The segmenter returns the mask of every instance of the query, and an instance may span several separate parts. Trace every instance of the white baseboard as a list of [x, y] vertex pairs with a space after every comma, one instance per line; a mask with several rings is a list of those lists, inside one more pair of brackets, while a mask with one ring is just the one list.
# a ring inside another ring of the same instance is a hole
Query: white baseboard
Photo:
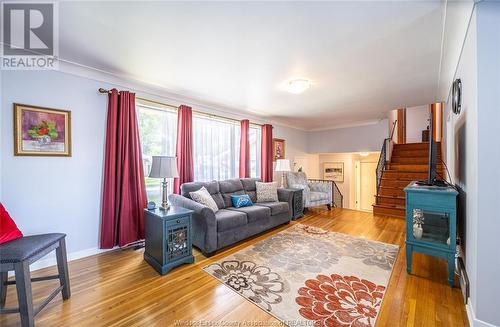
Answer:
[[475, 313], [473, 308], [470, 304], [470, 303], [466, 305], [466, 310], [469, 321], [470, 326], [473, 327], [499, 327], [481, 320], [476, 318]]
[[[101, 249], [97, 247], [93, 247], [95, 248], [91, 248], [79, 251], [68, 253], [67, 257], [69, 261], [75, 260], [90, 256], [109, 251], [114, 249]], [[30, 265], [30, 271], [34, 271], [48, 267], [55, 266], [57, 263], [55, 252], [52, 252], [46, 256]], [[14, 275], [13, 271], [9, 271], [9, 277]]]

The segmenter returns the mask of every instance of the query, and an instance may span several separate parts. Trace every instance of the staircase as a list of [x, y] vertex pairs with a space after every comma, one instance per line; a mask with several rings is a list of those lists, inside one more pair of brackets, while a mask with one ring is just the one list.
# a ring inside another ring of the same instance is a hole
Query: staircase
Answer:
[[[428, 151], [429, 143], [420, 143], [394, 144], [390, 160], [386, 162], [380, 179], [380, 184], [375, 203], [373, 206], [373, 214], [380, 215], [405, 218], [405, 194], [403, 190], [411, 181], [420, 180], [426, 180], [428, 176]], [[438, 178], [444, 179], [441, 157], [441, 143], [437, 143], [437, 168]]]

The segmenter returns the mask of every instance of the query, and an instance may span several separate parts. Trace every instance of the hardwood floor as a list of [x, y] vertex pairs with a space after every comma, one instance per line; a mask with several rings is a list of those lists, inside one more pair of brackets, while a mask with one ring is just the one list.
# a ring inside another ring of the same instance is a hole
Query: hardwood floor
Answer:
[[[36, 318], [36, 326], [174, 326], [176, 321], [192, 321], [191, 326], [202, 326], [201, 322], [227, 322], [226, 326], [239, 321], [266, 322], [255, 326], [279, 326], [278, 321], [268, 314], [232, 291], [201, 270], [203, 266], [289, 227], [286, 225], [240, 243], [208, 259], [195, 250], [195, 264], [181, 266], [164, 276], [158, 275], [142, 258], [143, 250], [119, 250], [69, 262], [72, 296], [70, 300], [63, 302], [59, 295]], [[400, 245], [400, 249], [376, 326], [468, 326], [460, 289], [447, 286], [446, 261], [414, 253], [413, 275], [406, 274], [404, 219], [374, 216], [370, 213], [343, 209], [328, 210], [312, 210], [297, 222], [370, 239]], [[35, 303], [39, 302], [57, 285], [56, 281], [34, 283], [33, 288]], [[18, 314], [0, 315], [0, 326], [18, 326], [20, 322]], [[15, 287], [9, 286], [6, 307], [17, 306]], [[36, 276], [54, 273], [56, 268], [47, 268], [32, 274]], [[176, 326], [190, 326], [182, 323]]]

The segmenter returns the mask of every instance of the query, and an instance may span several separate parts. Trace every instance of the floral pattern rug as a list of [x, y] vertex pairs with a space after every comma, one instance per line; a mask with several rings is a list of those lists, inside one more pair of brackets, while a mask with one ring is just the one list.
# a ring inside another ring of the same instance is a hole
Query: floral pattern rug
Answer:
[[287, 325], [314, 326], [374, 326], [399, 248], [395, 245], [372, 241], [340, 233], [331, 232], [318, 228], [296, 223], [294, 226], [209, 265], [203, 268], [206, 272], [245, 298], [268, 312]]

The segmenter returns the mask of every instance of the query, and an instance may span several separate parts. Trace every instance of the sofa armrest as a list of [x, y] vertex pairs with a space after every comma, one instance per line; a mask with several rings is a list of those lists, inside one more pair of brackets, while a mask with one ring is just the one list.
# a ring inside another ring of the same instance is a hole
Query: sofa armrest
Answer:
[[169, 195], [169, 200], [172, 205], [186, 208], [194, 211], [192, 215], [193, 240], [193, 244], [202, 250], [203, 252], [208, 253], [214, 252], [217, 248], [217, 223], [215, 213], [208, 207], [183, 196], [176, 194]]
[[279, 188], [278, 191], [278, 200], [281, 202], [287, 202], [289, 206], [289, 212], [290, 220], [292, 219], [293, 211], [293, 191], [289, 189], [281, 188]]

